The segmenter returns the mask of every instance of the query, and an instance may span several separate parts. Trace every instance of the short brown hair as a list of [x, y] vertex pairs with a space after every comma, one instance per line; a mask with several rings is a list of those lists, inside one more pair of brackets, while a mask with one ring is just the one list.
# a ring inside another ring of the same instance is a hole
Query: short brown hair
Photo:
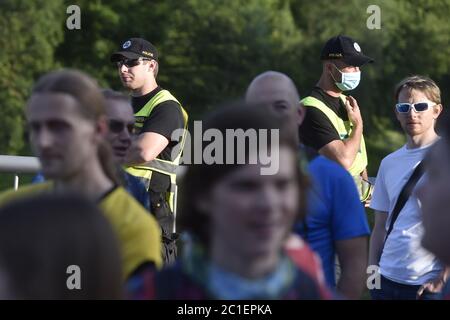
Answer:
[[[180, 214], [178, 220], [180, 229], [188, 232], [204, 246], [209, 248], [211, 237], [211, 222], [208, 215], [198, 208], [197, 200], [206, 196], [213, 186], [225, 176], [243, 165], [236, 161], [238, 150], [234, 148], [232, 163], [194, 164], [188, 165], [187, 171], [181, 182], [180, 207]], [[226, 131], [230, 129], [240, 129], [245, 131], [249, 129], [264, 129], [269, 130], [276, 129], [280, 130], [279, 145], [289, 148], [295, 157], [295, 162], [299, 163], [298, 155], [299, 153], [297, 141], [292, 132], [283, 125], [284, 117], [270, 116], [273, 112], [269, 105], [249, 105], [241, 101], [229, 103], [208, 114], [204, 120], [201, 135], [209, 129], [217, 129], [225, 136]], [[299, 209], [297, 219], [302, 219], [306, 213], [306, 196], [309, 180], [298, 165], [295, 169], [297, 183], [299, 188]], [[247, 142], [244, 152], [246, 161], [248, 161], [251, 148]], [[201, 144], [200, 149], [204, 150], [208, 143]], [[272, 143], [269, 135], [266, 142]], [[194, 150], [194, 142], [190, 147]], [[192, 141], [196, 141], [195, 136]]]
[[159, 62], [157, 60], [153, 59], [147, 59], [143, 61], [143, 64], [147, 64], [147, 61], [149, 61], [149, 62], [153, 60], [154, 62], [155, 60], [154, 76], [155, 80], [156, 79], [159, 71]]
[[414, 75], [403, 79], [400, 83], [398, 83], [395, 89], [395, 98], [397, 102], [399, 95], [403, 89], [412, 90], [417, 90], [425, 94], [427, 98], [437, 104], [441, 104], [441, 95], [440, 90], [436, 83], [431, 79], [425, 76], [418, 75]]
[[[107, 88], [101, 90], [102, 93], [104, 98], [107, 100], [117, 100], [124, 101], [130, 103], [130, 98], [121, 92], [112, 90], [112, 89]], [[106, 103], [106, 107], [108, 104], [109, 103]]]

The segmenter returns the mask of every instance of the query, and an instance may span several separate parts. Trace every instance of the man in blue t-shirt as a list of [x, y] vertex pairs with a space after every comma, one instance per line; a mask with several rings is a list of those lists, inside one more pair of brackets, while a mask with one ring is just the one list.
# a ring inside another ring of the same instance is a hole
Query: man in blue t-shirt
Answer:
[[[305, 220], [296, 224], [295, 231], [303, 237], [310, 245], [314, 251], [318, 252], [322, 260], [325, 277], [328, 284], [334, 286], [336, 282], [335, 277], [335, 255], [337, 251], [341, 268], [345, 271], [345, 263], [351, 263], [352, 257], [343, 257], [343, 255], [352, 255], [351, 247], [353, 242], [359, 242], [361, 237], [365, 238], [370, 232], [365, 214], [352, 178], [340, 165], [320, 155], [309, 160], [308, 169], [312, 181], [312, 185], [308, 199], [308, 215]], [[360, 260], [355, 255], [354, 260]], [[355, 266], [360, 264], [356, 262]]]
[[[308, 199], [307, 218], [296, 225], [295, 231], [301, 235], [319, 255], [321, 259], [327, 284], [332, 288], [337, 287], [338, 291], [346, 297], [352, 299], [359, 299], [365, 285], [367, 261], [367, 238], [370, 232], [363, 206], [360, 201], [358, 193], [352, 178], [346, 170], [338, 164], [326, 158], [307, 148], [302, 147], [308, 159], [305, 170], [309, 172], [312, 183]], [[269, 71], [256, 77], [247, 89], [246, 100], [251, 103], [270, 104], [276, 113], [291, 119], [286, 125], [291, 125], [296, 134], [306, 112], [300, 103], [300, 98], [292, 79], [281, 73]], [[335, 258], [336, 254], [340, 263], [341, 273], [337, 285], [335, 278]]]

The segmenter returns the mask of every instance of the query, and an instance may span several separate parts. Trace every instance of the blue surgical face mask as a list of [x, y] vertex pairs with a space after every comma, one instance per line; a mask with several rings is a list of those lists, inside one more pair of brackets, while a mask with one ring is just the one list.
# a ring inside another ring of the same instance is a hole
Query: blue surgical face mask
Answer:
[[334, 78], [332, 74], [331, 75], [337, 87], [342, 91], [347, 91], [355, 89], [359, 84], [360, 83], [361, 73], [360, 71], [356, 72], [344, 72], [340, 71], [333, 63], [333, 65], [341, 74], [342, 79], [341, 82], [337, 82]]

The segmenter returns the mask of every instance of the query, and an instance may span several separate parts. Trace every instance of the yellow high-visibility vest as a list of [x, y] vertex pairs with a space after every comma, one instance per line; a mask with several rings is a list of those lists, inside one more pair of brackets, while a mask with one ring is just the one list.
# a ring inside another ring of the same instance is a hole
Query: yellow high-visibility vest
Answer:
[[[309, 96], [301, 100], [302, 104], [306, 107], [314, 107], [324, 113], [331, 122], [338, 133], [341, 140], [347, 139], [350, 135], [352, 131], [353, 125], [350, 121], [345, 121], [339, 117], [336, 113], [327, 106], [320, 100], [311, 96]], [[361, 174], [365, 169], [367, 167], [368, 161], [364, 137], [362, 135], [361, 140], [360, 147], [352, 164], [348, 170], [354, 179], [359, 193], [361, 201], [365, 201], [369, 196], [369, 189], [365, 188], [365, 185], [362, 180]], [[345, 96], [341, 94], [340, 98], [345, 104]]]
[[184, 130], [180, 143], [180, 149], [173, 161], [158, 159], [160, 158], [155, 158], [155, 159], [140, 165], [125, 168], [127, 172], [144, 180], [147, 190], [149, 189], [152, 173], [154, 171], [169, 176], [171, 185], [168, 195], [168, 201], [171, 211], [175, 212], [176, 207], [175, 198], [175, 194], [177, 186], [176, 183], [176, 170], [179, 164], [184, 146], [187, 131], [188, 117], [187, 113], [176, 98], [167, 90], [161, 90], [135, 114], [136, 121], [134, 126], [138, 133], [142, 130], [144, 122], [150, 117], [151, 113], [156, 106], [167, 101], [175, 101], [180, 106], [183, 116], [184, 126], [183, 130]]

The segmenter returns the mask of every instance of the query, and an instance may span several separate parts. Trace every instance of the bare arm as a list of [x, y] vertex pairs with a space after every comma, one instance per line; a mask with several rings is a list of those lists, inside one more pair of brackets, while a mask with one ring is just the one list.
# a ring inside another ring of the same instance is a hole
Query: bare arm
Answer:
[[146, 132], [139, 135], [133, 142], [128, 152], [127, 156], [125, 160], [125, 164], [130, 165], [136, 165], [144, 163], [152, 160], [156, 158], [167, 146], [169, 142], [167, 138], [160, 134], [153, 132]]
[[375, 211], [375, 222], [373, 231], [370, 239], [369, 256], [369, 265], [379, 265], [379, 261], [381, 256], [384, 243], [386, 235], [386, 230], [385, 225], [387, 220], [388, 214], [387, 212]]
[[353, 163], [360, 148], [361, 140], [363, 132], [363, 123], [359, 107], [354, 97], [348, 96], [345, 105], [349, 119], [353, 125], [353, 129], [349, 137], [344, 140], [335, 140], [327, 144], [320, 149], [319, 153], [341, 164], [347, 171]]
[[335, 140], [327, 144], [319, 150], [319, 153], [330, 159], [335, 161], [342, 165], [347, 171], [350, 168], [354, 161], [357, 153], [360, 147], [362, 131], [361, 129], [359, 134], [357, 130], [353, 130], [349, 138], [345, 140]]
[[367, 169], [366, 167], [362, 173], [361, 172], [361, 176], [364, 180], [368, 181], [369, 179], [367, 171]]
[[350, 299], [359, 299], [363, 291], [366, 281], [367, 257], [367, 237], [359, 237], [343, 240], [336, 241], [336, 249], [341, 268], [341, 276], [337, 285], [338, 291]]

